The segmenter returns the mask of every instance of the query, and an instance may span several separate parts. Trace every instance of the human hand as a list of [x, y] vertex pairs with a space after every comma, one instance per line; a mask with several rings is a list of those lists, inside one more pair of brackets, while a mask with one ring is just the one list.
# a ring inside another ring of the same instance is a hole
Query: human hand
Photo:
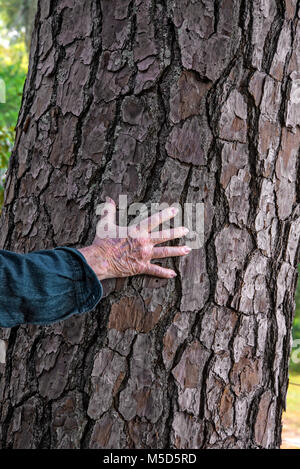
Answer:
[[[136, 224], [128, 227], [127, 237], [117, 237], [122, 227], [116, 226], [116, 203], [111, 199], [107, 197], [106, 201], [104, 214], [99, 223], [105, 223], [107, 228], [107, 237], [101, 239], [97, 234], [92, 245], [78, 250], [82, 253], [91, 267], [95, 272], [99, 280], [103, 280], [109, 278], [119, 278], [142, 274], [146, 274], [164, 278], [171, 278], [176, 277], [176, 273], [173, 269], [164, 268], [149, 261], [156, 259], [186, 255], [192, 250], [187, 246], [166, 246], [158, 247], [155, 245], [181, 237], [187, 234], [189, 230], [184, 227], [152, 232], [159, 225], [175, 217], [177, 209], [173, 207], [168, 208], [159, 212]], [[109, 236], [109, 232], [114, 233], [114, 237]]]

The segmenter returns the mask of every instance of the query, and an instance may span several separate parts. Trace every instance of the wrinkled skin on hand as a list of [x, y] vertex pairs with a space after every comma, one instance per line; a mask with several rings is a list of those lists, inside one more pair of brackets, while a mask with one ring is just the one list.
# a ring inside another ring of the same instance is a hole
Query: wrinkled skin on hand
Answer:
[[116, 225], [116, 207], [115, 202], [111, 199], [107, 197], [102, 218], [97, 227], [97, 233], [101, 233], [105, 232], [105, 237], [96, 235], [92, 245], [78, 250], [83, 254], [89, 264], [95, 272], [99, 280], [110, 278], [120, 278], [142, 274], [146, 274], [164, 278], [172, 278], [177, 275], [172, 269], [164, 268], [150, 262], [153, 259], [157, 259], [176, 256], [184, 256], [190, 252], [191, 248], [184, 246], [166, 246], [158, 247], [155, 245], [171, 240], [182, 237], [188, 233], [188, 229], [183, 227], [153, 232], [159, 225], [175, 217], [177, 210], [173, 207], [166, 209], [151, 216], [135, 225], [129, 226], [125, 237], [118, 236], [123, 228]]

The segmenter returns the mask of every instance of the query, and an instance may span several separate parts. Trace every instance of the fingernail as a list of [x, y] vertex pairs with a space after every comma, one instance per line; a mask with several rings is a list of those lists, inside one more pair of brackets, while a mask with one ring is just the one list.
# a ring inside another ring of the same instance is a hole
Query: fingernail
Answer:
[[186, 235], [189, 231], [189, 229], [188, 228], [184, 228], [183, 233], [184, 231], [184, 235]]
[[176, 272], [171, 272], [170, 274], [171, 278], [173, 278], [177, 276]]
[[187, 246], [185, 247], [184, 248], [184, 252], [186, 253], [190, 253], [192, 249], [193, 248], [191, 248]]
[[175, 216], [178, 212], [180, 210], [176, 207], [172, 207], [171, 210], [171, 211]]

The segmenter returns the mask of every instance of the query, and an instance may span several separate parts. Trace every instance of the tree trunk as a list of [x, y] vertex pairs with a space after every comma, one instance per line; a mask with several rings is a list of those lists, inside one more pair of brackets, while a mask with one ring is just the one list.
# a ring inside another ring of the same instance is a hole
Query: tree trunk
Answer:
[[5, 448], [276, 448], [280, 445], [282, 412], [285, 404], [299, 245], [299, 159], [300, 129], [299, 99], [300, 41], [299, 0], [217, 0], [132, 0], [41, 0], [38, 5], [29, 69], [7, 181], [5, 204], [1, 220], [1, 248], [24, 252], [63, 245], [79, 247], [92, 243], [96, 224], [95, 207], [108, 196], [128, 195], [128, 202], [205, 203], [205, 244], [186, 258], [162, 262], [178, 271], [177, 279], [167, 281], [143, 276], [104, 282], [107, 294], [95, 311], [49, 327], [27, 326], [1, 331], [1, 445]]

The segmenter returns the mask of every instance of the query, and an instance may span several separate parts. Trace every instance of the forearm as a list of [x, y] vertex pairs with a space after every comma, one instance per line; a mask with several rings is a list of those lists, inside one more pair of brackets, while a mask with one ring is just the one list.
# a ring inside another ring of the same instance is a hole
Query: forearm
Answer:
[[66, 248], [56, 248], [56, 249], [40, 251], [27, 254], [21, 254], [0, 250], [0, 327], [6, 327], [10, 328], [20, 324], [37, 324], [46, 325], [65, 319], [74, 314], [80, 314], [93, 309], [102, 296], [102, 287], [99, 281], [82, 256], [76, 249]]

